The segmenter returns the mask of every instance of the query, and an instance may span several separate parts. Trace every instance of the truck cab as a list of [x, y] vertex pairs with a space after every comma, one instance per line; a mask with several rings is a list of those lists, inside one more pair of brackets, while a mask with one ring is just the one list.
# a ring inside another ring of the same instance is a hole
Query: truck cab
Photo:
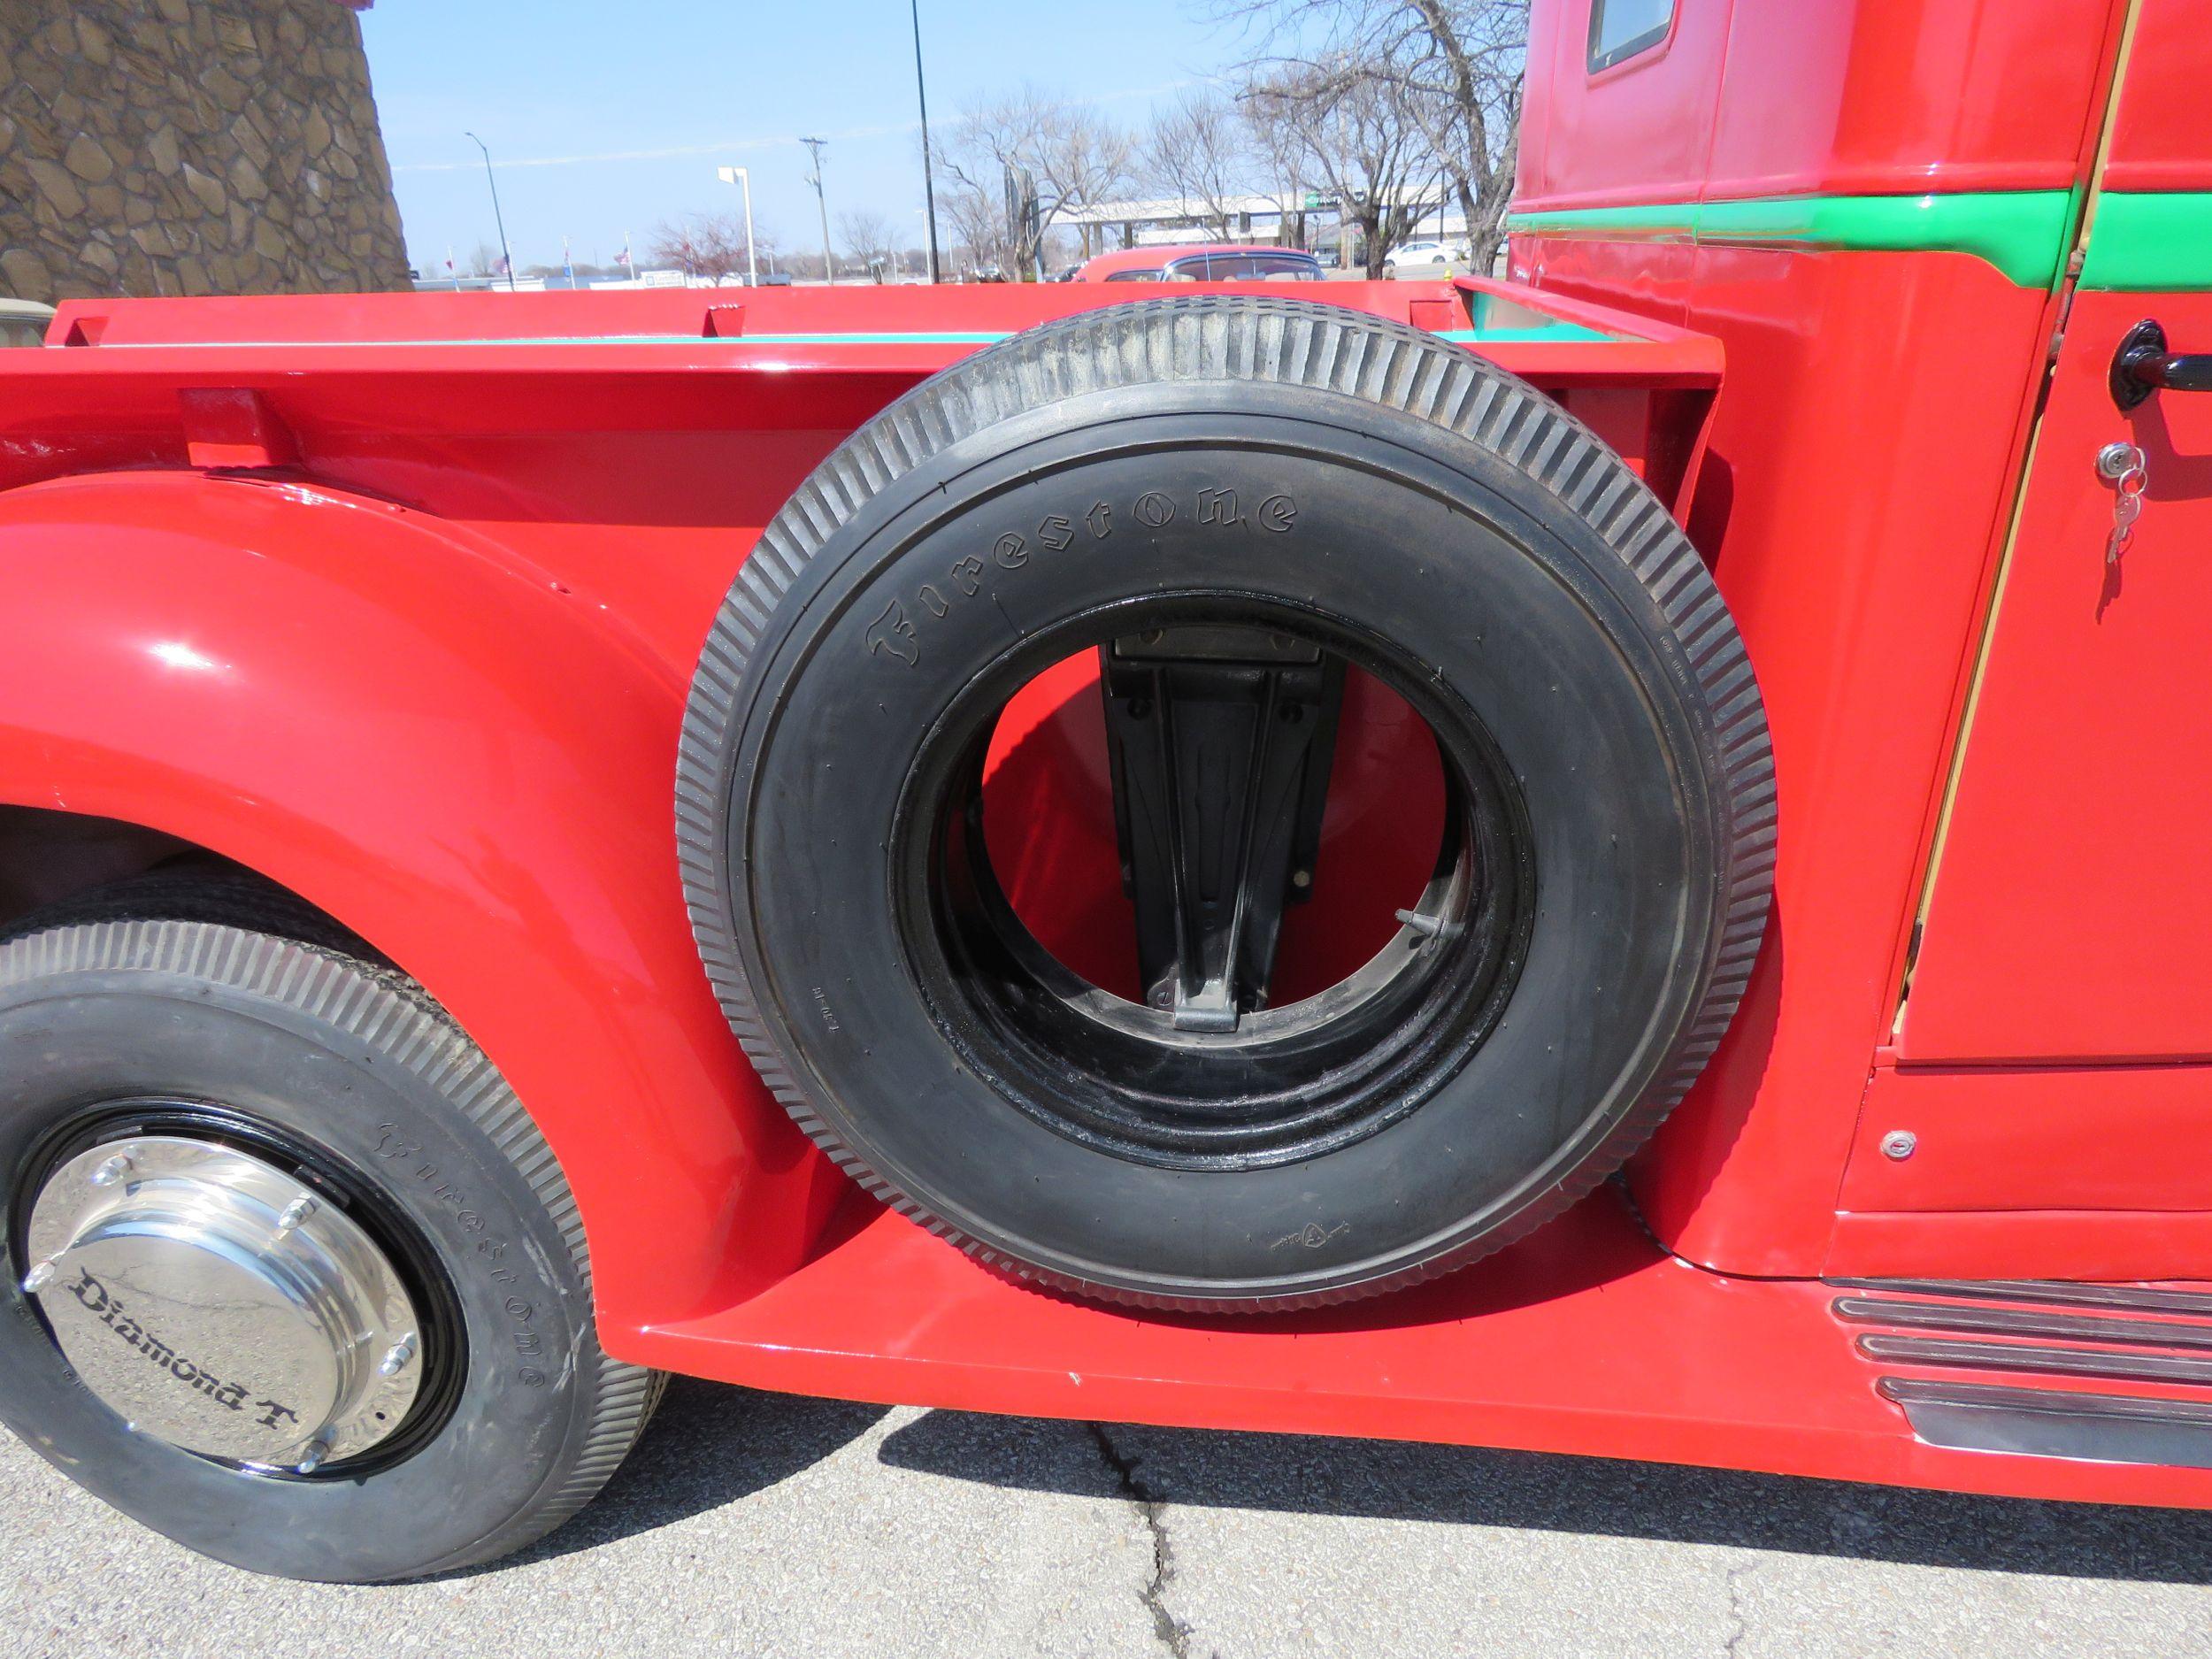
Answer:
[[1728, 349], [1728, 379], [1691, 525], [1752, 641], [1781, 755], [1780, 947], [1763, 966], [1789, 989], [1734, 1034], [1698, 1105], [1681, 1115], [1640, 1173], [1647, 1209], [1685, 1255], [1744, 1271], [2082, 1279], [2189, 1274], [2212, 1237], [2199, 1168], [2208, 1150], [2209, 896], [2195, 880], [2212, 732], [2197, 712], [2194, 618], [2212, 593], [2195, 552], [2212, 528], [2200, 456], [2212, 447], [2212, 405], [2182, 392], [2124, 393], [2120, 362], [2153, 325], [2173, 354], [2212, 340], [2202, 216], [2212, 171], [2189, 110], [2212, 48], [2185, 4], [1865, 3], [1795, 8], [1574, 0], [1537, 8], [1511, 257], [1514, 278], [1710, 333]]

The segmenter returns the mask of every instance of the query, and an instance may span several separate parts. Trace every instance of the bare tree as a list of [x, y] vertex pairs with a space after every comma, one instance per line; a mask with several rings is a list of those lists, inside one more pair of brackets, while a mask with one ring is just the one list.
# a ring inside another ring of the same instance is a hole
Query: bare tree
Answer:
[[895, 258], [895, 234], [889, 220], [879, 213], [862, 209], [841, 211], [837, 218], [838, 237], [849, 262], [872, 273], [879, 282]]
[[488, 242], [480, 241], [469, 255], [468, 270], [470, 275], [487, 278], [501, 274], [502, 254], [498, 247]]
[[1325, 61], [1308, 66], [1286, 68], [1255, 81], [1245, 96], [1254, 122], [1272, 131], [1281, 150], [1302, 159], [1303, 171], [1337, 196], [1340, 219], [1359, 230], [1368, 277], [1380, 278], [1388, 251], [1405, 239], [1420, 216], [1421, 188], [1437, 177], [1436, 159], [1426, 138], [1425, 125], [1409, 107], [1420, 96], [1390, 75], [1339, 61]]
[[1213, 91], [1187, 92], [1166, 108], [1156, 112], [1142, 142], [1140, 161], [1141, 180], [1149, 188], [1203, 211], [1222, 240], [1230, 239], [1235, 201], [1248, 194], [1257, 164], [1250, 131], [1233, 102]]
[[1279, 211], [1279, 239], [1287, 246], [1310, 247], [1306, 206], [1310, 163], [1294, 125], [1282, 119], [1253, 96], [1254, 88], [1248, 83], [1238, 102], [1255, 170], [1264, 181], [1266, 191], [1276, 199]]
[[[747, 226], [741, 214], [732, 211], [717, 213], [697, 212], [663, 221], [651, 232], [650, 257], [662, 264], [681, 266], [688, 275], [718, 280], [748, 270]], [[764, 268], [772, 261], [772, 237], [756, 227], [754, 254]]]
[[[1041, 227], [1057, 213], [1110, 199], [1128, 182], [1130, 155], [1129, 137], [1088, 108], [1025, 86], [1014, 95], [964, 108], [935, 154], [941, 206], [978, 265], [996, 265], [1007, 274], [1025, 280], [1033, 274], [1041, 254]], [[1036, 186], [1036, 217], [1010, 211], [1009, 177], [1025, 175]]]
[[1265, 79], [1302, 74], [1319, 88], [1348, 68], [1387, 80], [1405, 92], [1402, 112], [1423, 130], [1444, 186], [1463, 214], [1475, 271], [1487, 272], [1503, 239], [1502, 219], [1515, 181], [1529, 0], [1217, 0], [1216, 12], [1253, 28], [1263, 49], [1252, 71]]

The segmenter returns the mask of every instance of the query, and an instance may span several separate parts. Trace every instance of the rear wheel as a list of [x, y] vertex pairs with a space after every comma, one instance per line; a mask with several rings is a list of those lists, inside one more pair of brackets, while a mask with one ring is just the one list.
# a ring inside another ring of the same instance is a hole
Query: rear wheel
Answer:
[[[1298, 301], [1205, 297], [1118, 307], [1054, 324], [964, 362], [854, 435], [793, 498], [740, 574], [703, 655], [686, 724], [678, 813], [695, 930], [733, 1026], [797, 1120], [875, 1191], [983, 1256], [1049, 1282], [1143, 1303], [1250, 1310], [1367, 1294], [1473, 1260], [1564, 1209], [1642, 1141], [1699, 1071], [1733, 1010], [1763, 928], [1770, 864], [1771, 777], [1763, 714], [1740, 641], [1697, 555], [1652, 495], [1585, 428], [1513, 378], [1417, 331]], [[1077, 833], [991, 808], [1012, 710], [1085, 663], [1114, 862], [1058, 902], [1009, 869], [1062, 864]], [[1405, 710], [1424, 735], [1397, 772], [1406, 808], [1425, 790], [1438, 803], [1424, 858], [1387, 880], [1326, 832], [1359, 708]], [[1382, 920], [1337, 926], [1328, 974], [1294, 941], [1296, 911], [1350, 889]]]
[[321, 1580], [388, 1580], [488, 1561], [550, 1530], [588, 1500], [627, 1451], [658, 1393], [655, 1375], [608, 1359], [593, 1331], [588, 1263], [573, 1202], [549, 1148], [488, 1061], [418, 987], [286, 897], [249, 882], [157, 878], [28, 922], [0, 943], [0, 1164], [5, 1179], [7, 1280], [1, 1292], [0, 1414], [34, 1448], [99, 1496], [196, 1550], [260, 1571]]

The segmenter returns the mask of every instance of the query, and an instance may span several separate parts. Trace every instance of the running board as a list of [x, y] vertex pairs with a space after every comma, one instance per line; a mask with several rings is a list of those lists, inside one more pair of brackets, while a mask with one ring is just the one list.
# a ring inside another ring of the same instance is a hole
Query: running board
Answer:
[[[1883, 1369], [1876, 1390], [1902, 1410], [1916, 1439], [1940, 1448], [2089, 1462], [2212, 1470], [2212, 1292], [2054, 1281], [1848, 1280], [1832, 1284], [1860, 1294], [1839, 1296], [1830, 1305], [1833, 1317], [1857, 1332], [1854, 1348]], [[1893, 1367], [1924, 1372], [2006, 1373], [2022, 1379], [2007, 1385], [1891, 1372]], [[2068, 1386], [2079, 1379], [2139, 1386], [2143, 1393], [2111, 1394]]]

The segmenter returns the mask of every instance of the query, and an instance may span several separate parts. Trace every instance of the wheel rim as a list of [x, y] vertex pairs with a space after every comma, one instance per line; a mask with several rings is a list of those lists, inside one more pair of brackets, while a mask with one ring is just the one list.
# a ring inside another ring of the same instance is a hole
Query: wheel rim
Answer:
[[[1311, 1156], [1375, 1133], [1417, 1108], [1477, 1050], [1494, 1027], [1521, 969], [1533, 914], [1534, 866], [1525, 808], [1491, 738], [1471, 710], [1385, 643], [1277, 603], [1244, 595], [1182, 595], [1115, 606], [1033, 637], [973, 680], [934, 726], [910, 769], [892, 841], [894, 897], [907, 966], [954, 1048], [1019, 1110], [1072, 1140], [1133, 1162], [1178, 1168], [1256, 1168]], [[994, 872], [980, 826], [982, 757], [998, 710], [1046, 662], [1141, 632], [1224, 626], [1277, 631], [1377, 677], [1427, 721], [1446, 778], [1444, 832], [1432, 874], [1393, 938], [1349, 977], [1294, 1003], [1248, 1008], [1231, 1032], [1180, 1030], [1167, 1012], [1114, 995], [1065, 968], [1024, 926]]]
[[175, 1101], [130, 1101], [95, 1109], [51, 1138], [19, 1193], [16, 1258], [29, 1264], [21, 1285], [79, 1381], [135, 1432], [252, 1474], [286, 1478], [352, 1478], [409, 1455], [449, 1417], [460, 1379], [462, 1340], [456, 1302], [424, 1239], [362, 1178], [281, 1132], [221, 1106]]

